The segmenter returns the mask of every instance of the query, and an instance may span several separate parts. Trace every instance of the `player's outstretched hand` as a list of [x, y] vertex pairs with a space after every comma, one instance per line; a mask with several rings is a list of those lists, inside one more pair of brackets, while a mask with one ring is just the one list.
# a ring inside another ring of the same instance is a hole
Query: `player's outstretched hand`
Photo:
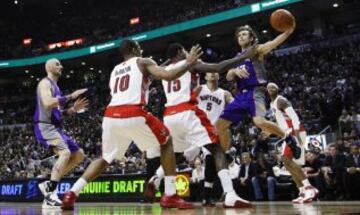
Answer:
[[189, 64], [190, 65], [194, 65], [201, 56], [202, 56], [203, 52], [200, 46], [200, 45], [196, 44], [198, 45], [193, 46], [188, 54], [187, 53], [186, 59]]
[[87, 99], [85, 98], [81, 98], [83, 99], [77, 99], [74, 104], [73, 107], [76, 113], [77, 112], [80, 110], [87, 108], [89, 103]]
[[77, 90], [72, 93], [71, 94], [71, 99], [76, 99], [77, 98], [88, 90], [87, 88], [85, 88]]

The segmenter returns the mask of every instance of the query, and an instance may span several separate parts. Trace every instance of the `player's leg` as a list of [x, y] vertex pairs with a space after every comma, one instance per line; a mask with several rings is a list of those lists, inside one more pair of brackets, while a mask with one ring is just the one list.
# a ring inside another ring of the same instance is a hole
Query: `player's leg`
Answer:
[[138, 147], [144, 150], [146, 150], [159, 144], [160, 146], [161, 157], [160, 158], [161, 164], [164, 170], [164, 177], [165, 191], [163, 195], [160, 200], [160, 204], [162, 207], [169, 208], [190, 209], [195, 207], [192, 204], [185, 201], [176, 195], [176, 187], [175, 183], [176, 179], [176, 161], [171, 137], [167, 128], [159, 119], [150, 114], [146, 113], [138, 125], [137, 129], [133, 129], [133, 139], [135, 143], [137, 143]]
[[228, 163], [226, 159], [225, 153], [223, 149], [219, 143], [218, 145], [218, 138], [215, 133], [215, 129], [207, 118], [206, 114], [200, 109], [196, 109], [195, 111], [191, 112], [193, 115], [192, 120], [187, 123], [189, 126], [189, 141], [193, 144], [195, 144], [200, 147], [204, 147], [213, 155], [215, 163], [215, 170], [220, 179], [223, 189], [226, 194], [225, 196], [224, 207], [234, 207], [238, 208], [251, 207], [251, 203], [238, 197], [234, 190], [229, 170], [228, 169]]
[[213, 198], [213, 188], [214, 182], [216, 178], [216, 170], [215, 161], [213, 156], [207, 149], [203, 147], [202, 150], [204, 155], [205, 165], [205, 171], [204, 188], [204, 192], [203, 205], [206, 206], [211, 207], [215, 206], [215, 202]]
[[67, 210], [73, 210], [74, 204], [82, 189], [89, 183], [98, 177], [110, 164], [114, 159], [118, 158], [124, 154], [127, 148], [131, 141], [125, 137], [120, 134], [116, 131], [125, 129], [123, 124], [122, 119], [117, 119], [104, 117], [102, 125], [103, 130], [102, 137], [102, 157], [92, 161], [83, 174], [75, 183], [70, 190], [70, 191], [65, 194], [63, 198], [62, 209]]
[[293, 136], [291, 135], [286, 134], [286, 132], [281, 129], [278, 125], [273, 122], [269, 121], [265, 119], [266, 111], [266, 102], [265, 89], [258, 87], [260, 88], [256, 88], [253, 92], [249, 92], [249, 94], [252, 93], [253, 101], [249, 101], [248, 104], [248, 109], [250, 113], [253, 118], [253, 121], [256, 126], [264, 131], [264, 132], [277, 135], [279, 138], [284, 139], [292, 151], [295, 158], [299, 158], [301, 154], [301, 149], [297, 144], [297, 142]]
[[70, 157], [61, 177], [65, 176], [66, 175], [71, 171], [83, 161], [85, 157], [84, 151], [81, 149], [79, 149], [79, 150], [71, 154]]
[[219, 140], [221, 145], [224, 149], [225, 150], [229, 150], [231, 145], [231, 136], [230, 127], [232, 123], [232, 122], [222, 118], [219, 118], [216, 123], [216, 126], [219, 137]]

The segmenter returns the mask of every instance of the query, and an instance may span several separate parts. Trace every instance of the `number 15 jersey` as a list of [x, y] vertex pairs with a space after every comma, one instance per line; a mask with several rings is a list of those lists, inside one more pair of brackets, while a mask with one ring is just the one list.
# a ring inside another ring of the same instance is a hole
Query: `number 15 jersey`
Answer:
[[139, 58], [135, 57], [115, 66], [111, 74], [109, 85], [111, 92], [111, 100], [109, 106], [134, 105], [146, 105], [148, 101], [148, 88], [150, 84], [148, 77], [142, 73], [137, 63], [138, 59]]

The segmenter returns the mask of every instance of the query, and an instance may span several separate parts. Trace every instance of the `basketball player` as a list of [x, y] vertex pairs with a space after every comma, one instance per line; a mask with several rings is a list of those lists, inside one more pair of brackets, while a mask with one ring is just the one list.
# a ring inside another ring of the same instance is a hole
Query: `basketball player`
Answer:
[[[219, 73], [206, 73], [205, 76], [206, 84], [201, 86], [195, 91], [199, 91], [198, 96], [199, 108], [203, 110], [206, 114], [212, 125], [215, 126], [215, 123], [226, 106], [232, 102], [233, 98], [232, 94], [228, 91], [218, 87]], [[203, 206], [215, 206], [215, 203], [212, 197], [213, 190], [212, 190], [214, 182], [216, 175], [215, 168], [213, 167], [214, 159], [210, 152], [205, 148], [203, 146], [202, 150], [204, 155], [205, 167], [204, 195]], [[198, 146], [193, 146], [185, 151], [185, 153], [192, 148]]]
[[134, 141], [140, 149], [144, 150], [155, 145], [159, 144], [161, 149], [161, 163], [164, 168], [165, 174], [165, 192], [160, 201], [161, 207], [172, 208], [189, 209], [195, 206], [183, 200], [176, 195], [175, 180], [175, 160], [171, 138], [168, 130], [161, 121], [143, 109], [147, 102], [149, 82], [149, 76], [151, 75], [155, 78], [170, 81], [177, 79], [193, 66], [202, 54], [200, 46], [194, 46], [186, 58], [181, 66], [171, 69], [170, 73], [159, 67], [151, 58], [142, 58], [142, 50], [137, 42], [130, 40], [124, 40], [120, 46], [120, 52], [125, 61], [115, 66], [111, 74], [109, 85], [112, 97], [110, 103], [106, 109], [102, 125], [103, 130], [102, 137], [102, 154], [101, 158], [92, 161], [84, 173], [73, 186], [70, 191], [66, 193], [63, 199], [62, 208], [72, 210], [76, 199], [80, 192], [89, 182], [93, 180], [116, 159], [123, 157], [126, 150], [131, 142]]
[[[77, 166], [84, 158], [84, 152], [74, 140], [65, 134], [62, 128], [62, 115], [71, 115], [77, 113], [78, 111], [87, 107], [88, 103], [87, 99], [77, 99], [80, 96], [88, 90], [84, 89], [77, 90], [70, 94], [65, 96], [63, 96], [57, 84], [59, 79], [62, 74], [63, 67], [58, 59], [50, 59], [45, 63], [45, 68], [48, 76], [44, 78], [38, 84], [36, 92], [37, 96], [36, 101], [36, 108], [34, 116], [34, 129], [36, 138], [46, 149], [51, 148], [55, 154], [59, 156], [52, 169], [50, 181], [46, 181], [39, 184], [39, 188], [43, 195], [44, 195], [43, 208], [61, 207], [61, 203], [57, 195], [57, 185], [61, 178]], [[65, 111], [63, 108], [67, 102], [76, 99], [73, 106]]]
[[293, 200], [293, 203], [308, 203], [312, 201], [316, 196], [318, 194], [318, 190], [312, 186], [302, 170], [300, 166], [305, 164], [305, 155], [306, 133], [304, 129], [299, 120], [299, 118], [289, 101], [278, 93], [279, 87], [274, 83], [269, 83], [267, 86], [267, 91], [270, 97], [271, 101], [271, 108], [274, 110], [276, 121], [279, 126], [284, 132], [291, 131], [291, 134], [296, 136], [301, 146], [301, 155], [299, 159], [294, 159], [291, 151], [288, 147], [286, 143], [283, 142], [281, 154], [283, 163], [285, 167], [291, 174], [293, 179], [297, 186], [299, 190], [299, 197]]
[[[217, 64], [210, 64], [200, 61], [191, 69], [181, 77], [174, 81], [164, 81], [162, 82], [167, 100], [166, 107], [164, 114], [164, 123], [169, 129], [174, 139], [174, 152], [184, 152], [188, 147], [196, 145], [199, 149], [204, 146], [214, 157], [214, 169], [216, 169], [222, 185], [225, 195], [224, 207], [236, 208], [251, 207], [250, 202], [238, 197], [233, 188], [224, 152], [218, 142], [218, 137], [215, 133], [214, 127], [210, 122], [205, 112], [200, 109], [197, 105], [197, 100], [196, 95], [193, 90], [198, 83], [197, 73], [211, 72], [216, 73], [226, 72], [228, 68], [232, 67], [244, 60], [255, 55], [255, 45], [241, 55], [229, 60], [223, 61]], [[165, 68], [168, 70], [178, 67], [184, 63], [186, 52], [184, 48], [181, 44], [176, 43], [170, 45], [168, 49], [168, 55], [172, 63]], [[149, 196], [154, 195], [156, 185], [150, 179], [146, 190], [145, 195]], [[187, 160], [193, 159], [198, 153], [188, 156], [184, 153], [186, 157], [193, 157]]]
[[[285, 139], [292, 151], [295, 158], [300, 158], [301, 150], [296, 144], [296, 142], [291, 135], [286, 135], [284, 131], [279, 128], [279, 126], [272, 122], [268, 121], [264, 118], [266, 110], [265, 103], [265, 96], [267, 80], [267, 72], [263, 64], [264, 56], [281, 44], [291, 35], [295, 28], [295, 23], [292, 28], [279, 35], [273, 40], [257, 46], [257, 55], [242, 62], [235, 68], [229, 70], [226, 77], [228, 81], [236, 81], [238, 93], [233, 102], [226, 107], [216, 123], [217, 130], [219, 134], [220, 142], [225, 150], [229, 150], [231, 137], [229, 128], [232, 123], [237, 124], [243, 120], [245, 114], [250, 114], [253, 120], [254, 124], [265, 132], [277, 135], [279, 137]], [[254, 31], [248, 26], [241, 26], [236, 31], [235, 35], [243, 53], [257, 41], [257, 37]]]

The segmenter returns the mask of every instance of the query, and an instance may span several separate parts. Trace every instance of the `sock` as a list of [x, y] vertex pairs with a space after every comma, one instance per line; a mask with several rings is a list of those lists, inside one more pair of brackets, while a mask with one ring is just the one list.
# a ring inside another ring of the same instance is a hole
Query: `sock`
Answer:
[[72, 187], [70, 191], [74, 192], [78, 197], [79, 195], [79, 194], [83, 188], [87, 185], [88, 182], [84, 179], [81, 176]]
[[161, 182], [161, 181], [165, 176], [164, 170], [161, 165], [156, 171], [156, 173], [155, 173], [157, 177], [154, 182], [154, 183], [157, 189], [158, 187], [159, 189]]
[[304, 187], [306, 187], [311, 186], [311, 185], [308, 179], [307, 178], [303, 180], [302, 183]]
[[165, 195], [171, 196], [172, 195], [176, 194], [176, 193], [175, 176], [165, 176]]
[[300, 193], [303, 193], [305, 190], [304, 186], [298, 188]]
[[56, 181], [50, 180], [49, 185], [48, 187], [50, 192], [53, 192], [56, 188], [58, 184], [58, 182]]
[[219, 171], [218, 174], [219, 177], [222, 185], [223, 191], [226, 193], [234, 192], [234, 190], [232, 182], [230, 175], [230, 173], [228, 169], [223, 169]]

